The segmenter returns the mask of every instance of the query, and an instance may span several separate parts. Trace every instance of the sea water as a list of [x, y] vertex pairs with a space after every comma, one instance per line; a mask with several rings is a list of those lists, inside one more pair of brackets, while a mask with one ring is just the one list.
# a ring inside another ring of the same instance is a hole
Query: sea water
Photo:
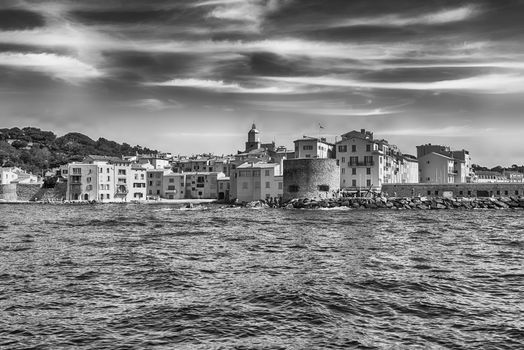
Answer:
[[184, 210], [170, 205], [0, 205], [0, 349], [140, 349], [231, 349], [464, 348], [524, 348], [524, 211], [401, 211], [242, 209], [213, 206]]

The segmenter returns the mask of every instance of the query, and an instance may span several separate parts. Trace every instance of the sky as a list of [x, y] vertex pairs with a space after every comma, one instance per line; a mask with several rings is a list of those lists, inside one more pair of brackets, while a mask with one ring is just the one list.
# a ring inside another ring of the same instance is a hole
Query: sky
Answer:
[[0, 5], [0, 127], [33, 126], [62, 135], [69, 132], [81, 132], [95, 139], [101, 137], [185, 155], [202, 153], [229, 154], [242, 150], [252, 123], [256, 123], [263, 140], [292, 148], [294, 140], [306, 135], [327, 137], [331, 141], [348, 131], [365, 129], [399, 147], [403, 153], [416, 154], [416, 146], [429, 143], [469, 150], [474, 163], [486, 166], [524, 164], [523, 132], [524, 128], [524, 0], [394, 0], [90, 0], [1, 0]]

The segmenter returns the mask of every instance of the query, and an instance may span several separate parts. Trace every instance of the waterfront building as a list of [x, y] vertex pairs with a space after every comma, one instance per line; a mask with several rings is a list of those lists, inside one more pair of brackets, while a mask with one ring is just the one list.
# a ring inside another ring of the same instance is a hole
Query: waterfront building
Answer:
[[147, 169], [142, 166], [143, 165], [137, 164], [132, 164], [131, 167], [130, 178], [132, 182], [130, 184], [130, 198], [134, 200], [142, 200], [146, 199], [147, 195], [147, 179], [146, 181], [147, 173]]
[[232, 181], [232, 185], [236, 186], [235, 197], [242, 202], [249, 202], [263, 199], [264, 200], [271, 198], [281, 198], [283, 195], [283, 183], [282, 168], [281, 164], [260, 162], [256, 163], [251, 162], [247, 162], [242, 164], [235, 169], [234, 177], [236, 181]]
[[472, 181], [471, 157], [467, 150], [453, 151], [447, 146], [428, 144], [417, 146], [417, 156], [419, 164], [419, 183], [463, 183]]
[[328, 143], [325, 138], [318, 138], [303, 136], [303, 138], [294, 141], [295, 147], [295, 153], [294, 158], [334, 158], [334, 144]]
[[163, 192], [162, 197], [168, 199], [217, 199], [218, 195], [217, 189], [218, 179], [226, 178], [223, 173], [211, 172], [189, 172], [185, 173], [169, 173], [164, 175], [163, 184]]
[[163, 188], [164, 188], [163, 184], [164, 176], [173, 172], [171, 170], [161, 169], [151, 169], [146, 171], [147, 182], [146, 183], [146, 189], [148, 198], [152, 198], [154, 199], [163, 197]]
[[230, 177], [223, 177], [217, 179], [217, 199], [220, 200], [224, 200], [228, 201], [231, 197], [230, 196], [231, 186]]
[[87, 201], [98, 200], [98, 189], [99, 181], [98, 170], [99, 166], [97, 164], [81, 163], [70, 163], [68, 166], [68, 171], [66, 197], [67, 200], [80, 201], [78, 200]]
[[342, 140], [336, 143], [336, 155], [340, 168], [340, 188], [347, 191], [369, 190], [376, 191], [380, 191], [383, 184], [388, 183], [402, 183], [415, 182], [418, 178], [418, 165], [413, 156], [402, 154], [395, 145], [390, 144], [385, 140], [380, 140], [374, 139], [372, 132], [362, 129], [359, 131], [352, 131], [342, 135]]

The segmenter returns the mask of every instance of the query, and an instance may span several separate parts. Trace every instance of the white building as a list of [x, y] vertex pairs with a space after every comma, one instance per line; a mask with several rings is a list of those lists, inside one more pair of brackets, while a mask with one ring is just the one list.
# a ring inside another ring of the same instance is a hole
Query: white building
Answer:
[[318, 139], [313, 137], [303, 136], [303, 138], [294, 141], [295, 147], [295, 154], [294, 158], [334, 158], [334, 145], [327, 142], [325, 138]]
[[389, 183], [416, 183], [418, 178], [418, 165], [412, 156], [402, 154], [396, 146], [390, 144], [385, 140], [375, 140], [372, 133], [361, 128], [361, 131], [352, 131], [342, 135], [342, 140], [336, 143], [336, 155], [340, 168], [341, 189], [350, 191], [354, 191], [367, 189], [375, 191], [380, 191], [382, 184]]
[[263, 199], [264, 200], [271, 198], [281, 198], [283, 195], [283, 186], [282, 165], [275, 163], [264, 163], [262, 162], [256, 163], [247, 162], [237, 167], [235, 173], [236, 181], [231, 183], [236, 184], [236, 198], [242, 202], [249, 202]]

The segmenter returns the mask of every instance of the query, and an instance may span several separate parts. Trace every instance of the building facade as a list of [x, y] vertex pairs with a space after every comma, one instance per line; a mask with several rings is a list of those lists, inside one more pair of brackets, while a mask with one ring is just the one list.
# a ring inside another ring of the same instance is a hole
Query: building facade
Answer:
[[413, 156], [405, 155], [401, 153], [395, 145], [391, 145], [385, 140], [375, 140], [372, 132], [362, 129], [359, 131], [352, 131], [343, 135], [341, 141], [336, 143], [336, 158], [340, 166], [340, 187], [347, 191], [354, 191], [365, 190], [380, 191], [383, 184], [388, 183], [398, 183], [417, 182], [418, 176], [418, 165]]
[[236, 198], [242, 202], [280, 198], [283, 196], [283, 181], [281, 165], [276, 163], [266, 163], [260, 162], [258, 163], [245, 163], [237, 167], [235, 173], [236, 181], [231, 182], [236, 186]]
[[313, 137], [303, 136], [303, 138], [294, 141], [295, 147], [295, 154], [294, 158], [334, 158], [334, 145], [327, 142], [325, 138], [318, 139]]

